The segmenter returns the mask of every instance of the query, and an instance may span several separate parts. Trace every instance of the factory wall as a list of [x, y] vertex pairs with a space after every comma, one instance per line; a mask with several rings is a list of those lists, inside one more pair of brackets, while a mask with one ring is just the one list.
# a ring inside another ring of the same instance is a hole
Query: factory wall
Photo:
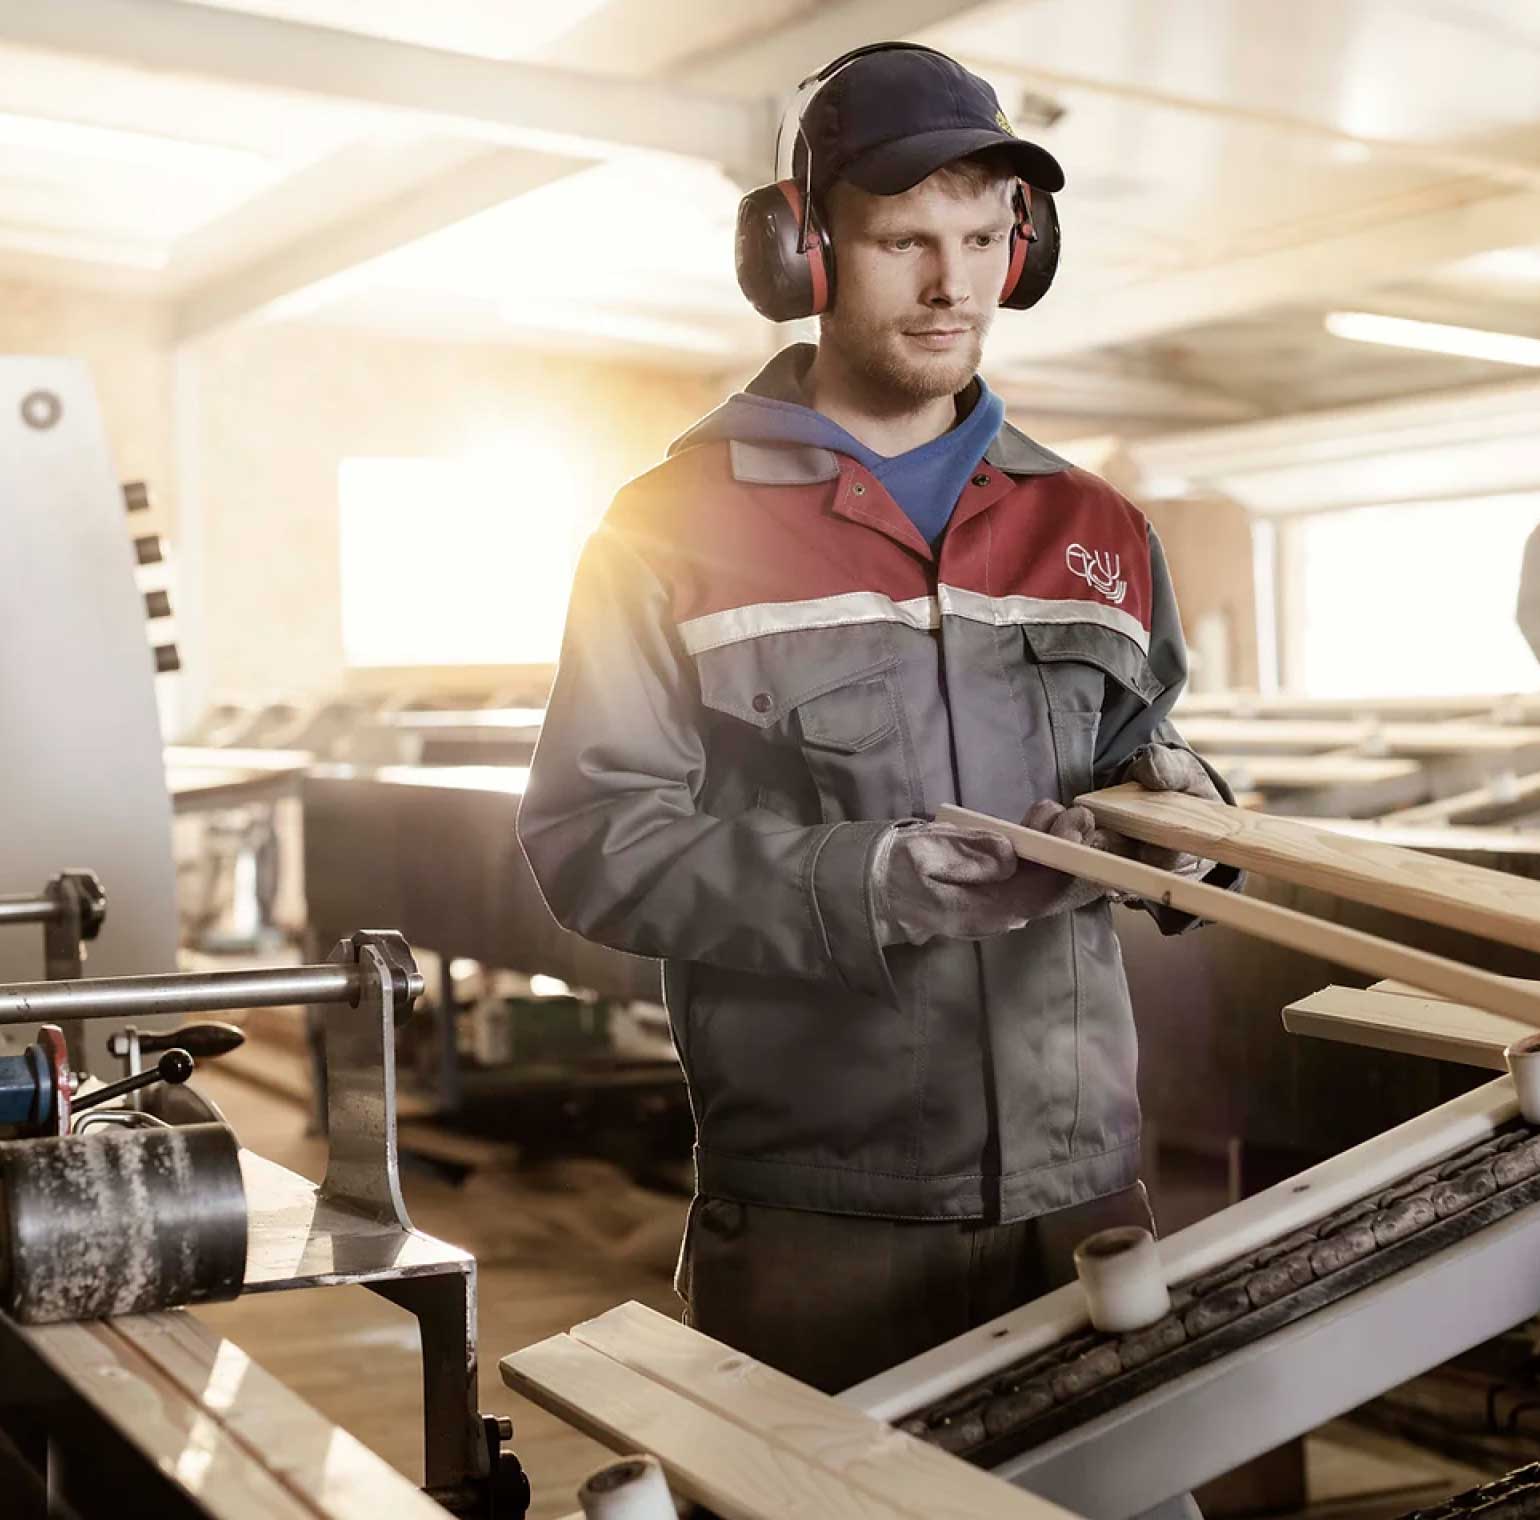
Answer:
[[[152, 524], [170, 532], [176, 563], [177, 638], [184, 652], [182, 721], [212, 697], [330, 692], [361, 679], [344, 665], [339, 602], [338, 477], [343, 460], [360, 457], [451, 458], [502, 449], [516, 458], [521, 437], [558, 442], [570, 469], [551, 500], [544, 488], [520, 510], [571, 513], [585, 532], [622, 482], [656, 462], [671, 439], [722, 397], [728, 383], [646, 367], [532, 353], [504, 345], [431, 342], [301, 323], [250, 323], [176, 349], [165, 305], [129, 294], [89, 291], [0, 277], [0, 352], [74, 355], [91, 365], [120, 478], [148, 480], [157, 509]], [[1165, 543], [1190, 639], [1208, 616], [1221, 618], [1227, 638], [1227, 684], [1249, 685], [1257, 678], [1250, 531], [1239, 507], [1218, 501], [1159, 505], [1149, 512]], [[397, 581], [379, 587], [382, 598], [411, 597], [415, 567], [403, 563]], [[518, 596], [518, 565], [509, 565], [509, 595]]]
[[158, 302], [127, 294], [90, 291], [0, 276], [0, 353], [73, 357], [86, 360], [93, 375], [119, 479], [148, 481], [156, 509], [156, 526], [172, 526], [176, 515], [172, 459], [172, 376], [165, 307]]
[[[1251, 521], [1243, 506], [1216, 496], [1142, 505], [1166, 552], [1185, 631], [1194, 656], [1192, 684], [1194, 690], [1257, 687], [1259, 657]], [[1202, 668], [1203, 656], [1208, 655], [1210, 669]]]
[[[650, 369], [528, 353], [503, 346], [435, 343], [295, 324], [251, 324], [191, 345], [180, 360], [179, 412], [185, 478], [197, 497], [202, 671], [195, 674], [208, 696], [334, 691], [346, 684], [339, 612], [338, 475], [343, 460], [362, 457], [460, 457], [502, 450], [517, 460], [520, 440], [558, 441], [567, 470], [553, 486], [544, 483], [514, 509], [534, 514], [572, 513], [590, 527], [620, 483], [656, 462], [671, 439], [718, 398], [720, 387]], [[378, 586], [381, 598], [410, 598], [415, 567], [403, 562], [393, 583]], [[519, 565], [508, 565], [508, 596], [519, 596]]]

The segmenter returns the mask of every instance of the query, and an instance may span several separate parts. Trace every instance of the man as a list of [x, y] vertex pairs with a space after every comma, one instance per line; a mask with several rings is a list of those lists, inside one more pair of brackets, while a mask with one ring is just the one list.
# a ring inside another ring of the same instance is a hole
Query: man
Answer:
[[[692, 1325], [828, 1391], [847, 1386], [1035, 1296], [1068, 1276], [1075, 1243], [1106, 1224], [1150, 1221], [1139, 1183], [1135, 1034], [1107, 895], [1096, 886], [1021, 862], [996, 834], [938, 826], [929, 817], [950, 801], [1104, 846], [1077, 794], [1120, 781], [1228, 797], [1166, 721], [1187, 674], [1185, 651], [1161, 548], [1132, 504], [1003, 423], [1002, 404], [975, 373], [1011, 258], [1018, 175], [1057, 190], [1063, 179], [1048, 153], [1011, 135], [988, 84], [929, 50], [887, 49], [855, 57], [824, 84], [800, 120], [801, 171], [830, 232], [837, 289], [814, 345], [787, 348], [747, 387], [674, 444], [665, 463], [624, 488], [582, 556], [559, 670], [520, 820], [520, 836], [554, 916], [584, 937], [665, 961], [664, 991], [697, 1122], [697, 1182], [676, 1279]], [[1170, 933], [1191, 921], [1155, 909]]]

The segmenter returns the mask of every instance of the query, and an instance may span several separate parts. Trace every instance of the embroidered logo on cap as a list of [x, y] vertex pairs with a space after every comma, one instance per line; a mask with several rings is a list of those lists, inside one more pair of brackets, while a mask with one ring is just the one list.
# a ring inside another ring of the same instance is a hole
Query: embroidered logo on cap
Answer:
[[1128, 589], [1126, 581], [1121, 578], [1121, 555], [1104, 550], [1091, 551], [1076, 542], [1066, 549], [1065, 562], [1070, 571], [1086, 581], [1088, 585], [1115, 606], [1120, 605], [1125, 597]]
[[996, 125], [1004, 132], [1012, 136], [1016, 135], [1003, 109], [997, 109], [995, 120]]

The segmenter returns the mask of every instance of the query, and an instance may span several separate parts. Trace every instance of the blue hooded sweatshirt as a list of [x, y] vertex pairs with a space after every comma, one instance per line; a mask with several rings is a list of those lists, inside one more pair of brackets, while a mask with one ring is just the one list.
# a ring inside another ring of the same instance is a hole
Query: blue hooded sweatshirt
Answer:
[[[1004, 418], [1004, 404], [979, 377], [958, 398], [959, 412], [977, 387], [971, 407], [947, 433], [894, 457], [878, 454], [823, 414], [799, 402], [753, 391], [735, 393], [675, 444], [674, 448], [717, 440], [767, 444], [798, 444], [826, 449], [855, 459], [881, 483], [933, 548], [939, 542], [958, 498], [999, 429]], [[766, 371], [784, 386], [795, 386], [816, 352], [811, 345], [798, 345], [783, 351]]]

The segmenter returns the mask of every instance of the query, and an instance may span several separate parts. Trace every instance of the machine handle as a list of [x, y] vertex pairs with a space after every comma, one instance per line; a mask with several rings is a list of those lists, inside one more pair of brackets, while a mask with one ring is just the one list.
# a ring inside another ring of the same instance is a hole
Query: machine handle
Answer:
[[[239, 1048], [245, 1041], [244, 1031], [235, 1025], [221, 1022], [209, 1022], [188, 1025], [178, 1029], [158, 1032], [142, 1031], [138, 1034], [139, 1050], [146, 1055], [177, 1048], [184, 1049], [196, 1060], [210, 1060]], [[112, 1055], [121, 1056], [127, 1053], [127, 1039], [121, 1031], [110, 1036], [108, 1049]]]
[[155, 1069], [139, 1073], [103, 1087], [83, 1096], [77, 1096], [72, 1105], [74, 1114], [101, 1105], [158, 1082], [176, 1085], [186, 1082], [194, 1070], [194, 1061], [185, 1049], [175, 1048], [163, 1053]]

